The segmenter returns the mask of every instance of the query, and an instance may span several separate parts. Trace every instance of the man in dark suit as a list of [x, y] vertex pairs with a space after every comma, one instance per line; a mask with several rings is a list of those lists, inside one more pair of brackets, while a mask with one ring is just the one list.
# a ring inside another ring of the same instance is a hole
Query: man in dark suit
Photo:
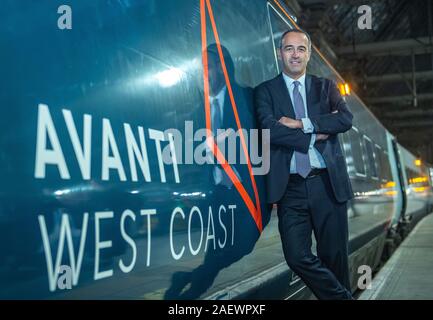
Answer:
[[[289, 30], [282, 35], [279, 51], [283, 66], [283, 73], [274, 78], [259, 85], [254, 91], [254, 100], [257, 116], [262, 129], [270, 129], [270, 170], [266, 178], [268, 202], [278, 204], [279, 229], [286, 261], [292, 270], [297, 273], [319, 299], [351, 299], [348, 263], [348, 238], [347, 201], [352, 198], [353, 194], [344, 159], [337, 135], [350, 129], [352, 125], [352, 115], [334, 83], [330, 80], [306, 74], [306, 69], [311, 53], [311, 40], [306, 32], [299, 30]], [[317, 256], [311, 253], [311, 234], [313, 230], [317, 244]]]

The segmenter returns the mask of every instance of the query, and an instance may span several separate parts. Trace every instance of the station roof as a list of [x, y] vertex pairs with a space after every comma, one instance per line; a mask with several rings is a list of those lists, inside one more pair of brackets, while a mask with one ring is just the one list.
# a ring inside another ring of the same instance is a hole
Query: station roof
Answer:
[[[311, 34], [314, 43], [331, 62], [384, 125], [396, 136], [398, 140], [415, 154], [421, 156], [428, 162], [433, 163], [433, 81], [433, 30], [433, 0], [412, 1], [408, 0], [390, 0], [382, 1], [363, 0], [340, 1], [306, 0], [287, 0], [286, 3], [298, 17], [298, 24]], [[357, 20], [366, 12], [358, 8], [365, 4], [371, 8], [371, 29], [359, 29]]]

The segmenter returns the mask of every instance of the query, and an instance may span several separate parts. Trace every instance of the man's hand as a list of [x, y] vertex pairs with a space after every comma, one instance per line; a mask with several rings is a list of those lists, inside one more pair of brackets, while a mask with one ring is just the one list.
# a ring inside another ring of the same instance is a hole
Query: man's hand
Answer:
[[279, 120], [280, 123], [290, 128], [295, 129], [302, 129], [303, 127], [302, 121], [301, 120], [297, 120], [282, 116]]
[[[303, 129], [303, 124], [301, 120], [297, 120], [282, 116], [279, 120], [280, 123], [290, 128], [295, 129]], [[316, 141], [319, 141], [328, 139], [329, 135], [325, 134], [317, 134], [316, 139]], [[338, 110], [335, 110], [330, 113], [334, 114], [338, 113]]]
[[[329, 135], [327, 134], [322, 134], [318, 133], [317, 135], [316, 133], [316, 141], [323, 141], [328, 139], [329, 137]], [[338, 113], [338, 110], [335, 110], [330, 113], [334, 114]]]
[[329, 135], [325, 134], [316, 134], [316, 141], [322, 141], [328, 139]]
[[[327, 134], [322, 134], [318, 133], [320, 134], [316, 134], [316, 141], [323, 141], [328, 139], [329, 137], [329, 135]], [[338, 113], [338, 110], [335, 110], [331, 112], [333, 114]]]

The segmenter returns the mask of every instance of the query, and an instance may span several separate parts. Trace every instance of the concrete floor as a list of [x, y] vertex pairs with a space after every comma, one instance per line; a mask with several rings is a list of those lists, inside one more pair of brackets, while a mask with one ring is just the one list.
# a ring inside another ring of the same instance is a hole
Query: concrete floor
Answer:
[[430, 214], [419, 222], [415, 228], [399, 247], [386, 264], [373, 279], [372, 284], [372, 288], [364, 290], [359, 296], [358, 300], [433, 300], [433, 214]]

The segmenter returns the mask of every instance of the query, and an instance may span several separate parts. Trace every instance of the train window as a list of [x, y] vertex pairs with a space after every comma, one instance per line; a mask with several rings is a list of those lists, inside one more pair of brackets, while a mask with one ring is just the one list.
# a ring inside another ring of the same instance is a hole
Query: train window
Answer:
[[268, 13], [270, 29], [273, 41], [274, 53], [276, 63], [279, 73], [282, 69], [281, 61], [278, 57], [277, 50], [278, 50], [281, 37], [284, 32], [289, 29], [294, 29], [294, 26], [285, 19], [272, 5], [268, 3]]
[[340, 134], [339, 137], [343, 152], [344, 153], [347, 166], [347, 169], [349, 176], [354, 176], [356, 173], [355, 165], [354, 164], [354, 160], [351, 148], [349, 133], [345, 132], [347, 133]]
[[378, 179], [378, 176], [376, 164], [376, 158], [374, 150], [373, 144], [370, 138], [364, 135], [364, 137], [363, 135], [367, 156], [369, 172], [372, 178], [377, 179]]
[[341, 133], [343, 134], [339, 134], [338, 137], [340, 144], [342, 147], [343, 155], [345, 155], [346, 156], [349, 151], [350, 151], [345, 144], [345, 141], [348, 139], [345, 137], [345, 133]]
[[407, 182], [410, 188], [411, 186], [415, 192], [420, 192], [425, 191], [428, 186], [429, 186], [428, 171], [426, 168], [418, 168], [415, 170], [412, 168], [406, 167]]
[[313, 74], [318, 76], [320, 77], [324, 77], [329, 79], [336, 80], [337, 78], [330, 67], [325, 63], [323, 61], [319, 55], [314, 49], [311, 55], [310, 60], [307, 66], [307, 73]]
[[350, 148], [352, 152], [354, 169], [355, 169], [355, 175], [358, 176], [365, 177], [366, 175], [365, 164], [364, 153], [362, 149], [361, 141], [361, 137], [357, 128], [353, 127], [351, 128], [353, 129], [348, 131], [348, 135], [350, 143]]
[[381, 155], [381, 166], [383, 174], [382, 176], [385, 181], [389, 181], [392, 180], [391, 177], [391, 170], [389, 160], [389, 156], [388, 152], [384, 151]]
[[384, 174], [382, 164], [382, 158], [383, 150], [379, 145], [375, 144], [374, 146], [375, 150], [375, 154], [376, 156], [375, 160], [378, 176], [381, 180], [385, 180], [384, 178]]

